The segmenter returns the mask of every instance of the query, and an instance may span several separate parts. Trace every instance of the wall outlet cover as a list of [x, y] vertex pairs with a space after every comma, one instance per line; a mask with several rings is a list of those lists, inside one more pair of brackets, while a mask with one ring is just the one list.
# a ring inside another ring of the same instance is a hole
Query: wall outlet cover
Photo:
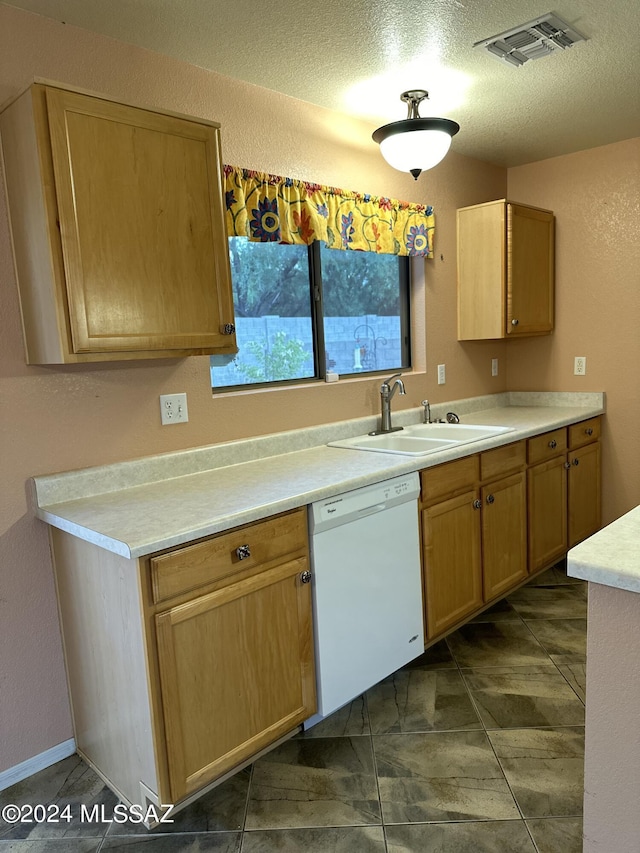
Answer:
[[160, 399], [161, 421], [162, 425], [168, 425], [187, 422], [188, 418], [187, 397], [186, 393], [180, 393], [168, 395], [160, 395]]
[[586, 375], [586, 357], [575, 357], [574, 362], [574, 375]]

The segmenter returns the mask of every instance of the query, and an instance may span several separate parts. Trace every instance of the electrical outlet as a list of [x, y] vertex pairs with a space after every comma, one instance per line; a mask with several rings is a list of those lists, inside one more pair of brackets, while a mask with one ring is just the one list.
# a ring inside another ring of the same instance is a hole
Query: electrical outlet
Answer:
[[581, 376], [586, 374], [586, 357], [574, 357], [574, 375], [579, 375]]
[[498, 376], [498, 358], [492, 358], [491, 363], [491, 376], [494, 377]]
[[437, 368], [437, 379], [438, 385], [445, 385], [446, 379], [445, 364], [440, 364]]
[[187, 397], [186, 393], [180, 393], [168, 395], [160, 395], [161, 423], [165, 425], [188, 422], [188, 418]]

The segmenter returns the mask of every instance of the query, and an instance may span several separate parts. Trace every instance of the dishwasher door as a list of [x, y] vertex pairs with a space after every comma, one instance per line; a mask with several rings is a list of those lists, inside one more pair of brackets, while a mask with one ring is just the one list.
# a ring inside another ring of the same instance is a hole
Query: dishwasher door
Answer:
[[316, 667], [318, 686], [318, 713], [304, 724], [307, 728], [324, 718], [423, 652], [424, 638], [418, 508], [419, 480], [417, 474], [411, 474], [315, 503], [311, 513], [312, 572]]

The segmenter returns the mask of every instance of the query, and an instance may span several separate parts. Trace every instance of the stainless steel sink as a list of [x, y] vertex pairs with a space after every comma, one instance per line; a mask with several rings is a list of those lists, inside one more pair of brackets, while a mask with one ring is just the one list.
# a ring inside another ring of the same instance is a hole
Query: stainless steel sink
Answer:
[[414, 456], [422, 456], [471, 442], [491, 437], [512, 431], [512, 427], [459, 424], [437, 424], [417, 424], [406, 427], [401, 431], [376, 435], [362, 435], [347, 439], [330, 442], [329, 446], [368, 451]]

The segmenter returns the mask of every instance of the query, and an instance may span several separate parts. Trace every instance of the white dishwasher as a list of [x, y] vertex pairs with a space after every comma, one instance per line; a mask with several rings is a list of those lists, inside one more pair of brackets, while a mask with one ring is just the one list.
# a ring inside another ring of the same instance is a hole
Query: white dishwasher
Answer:
[[313, 608], [318, 702], [318, 713], [304, 723], [309, 728], [424, 651], [424, 638], [418, 508], [419, 478], [416, 472], [313, 503], [310, 515]]

